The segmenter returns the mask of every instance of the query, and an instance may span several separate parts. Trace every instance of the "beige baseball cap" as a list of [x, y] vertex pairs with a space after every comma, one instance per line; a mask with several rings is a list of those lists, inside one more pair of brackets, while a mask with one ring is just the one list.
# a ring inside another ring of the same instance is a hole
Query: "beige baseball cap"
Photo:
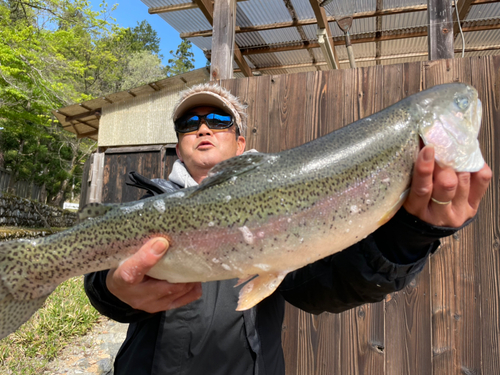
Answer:
[[232, 114], [238, 127], [240, 134], [243, 135], [246, 128], [246, 107], [240, 103], [239, 99], [224, 88], [216, 84], [210, 83], [205, 83], [203, 84], [197, 85], [183, 91], [179, 95], [179, 99], [174, 108], [172, 116], [172, 120], [175, 121], [190, 109], [201, 106], [212, 106], [221, 109], [227, 113]]

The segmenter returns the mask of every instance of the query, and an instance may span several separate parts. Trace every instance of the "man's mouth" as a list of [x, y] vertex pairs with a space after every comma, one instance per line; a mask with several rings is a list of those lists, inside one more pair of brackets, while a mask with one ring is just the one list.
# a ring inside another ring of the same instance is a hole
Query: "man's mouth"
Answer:
[[208, 141], [203, 141], [198, 144], [197, 149], [207, 149], [215, 146], [210, 142]]

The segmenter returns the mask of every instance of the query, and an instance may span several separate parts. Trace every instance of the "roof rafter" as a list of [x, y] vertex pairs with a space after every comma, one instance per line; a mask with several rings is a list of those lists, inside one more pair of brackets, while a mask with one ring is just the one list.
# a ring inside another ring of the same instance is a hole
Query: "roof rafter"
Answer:
[[[252, 69], [254, 71], [268, 71], [284, 69], [305, 68], [312, 66], [317, 67], [326, 66], [328, 63], [321, 61], [323, 62], [305, 63], [282, 65], [263, 67]], [[415, 52], [413, 53], [409, 53], [394, 55], [383, 56], [379, 58], [374, 57], [370, 57], [360, 58], [356, 60], [359, 62], [369, 62], [375, 60], [381, 60], [379, 61], [398, 59], [408, 58], [423, 57], [428, 55], [428, 52]], [[491, 45], [489, 46], [471, 47], [465, 49], [465, 52], [496, 51], [500, 50], [500, 45]], [[349, 60], [347, 59], [338, 61], [342, 64], [348, 64]], [[460, 53], [463, 51], [460, 49], [455, 49], [454, 52], [456, 53]], [[236, 68], [235, 72], [240, 72], [240, 70]]]
[[[415, 27], [407, 29], [402, 33], [395, 33], [392, 31], [381, 31], [379, 36], [377, 32], [355, 35], [351, 37], [352, 44], [368, 43], [373, 42], [394, 40], [418, 37], [423, 37], [427, 36], [427, 27]], [[297, 50], [315, 48], [319, 48], [320, 46], [318, 42], [308, 42], [298, 43], [294, 42], [289, 44], [270, 46], [266, 46], [255, 48], [240, 49], [243, 55], [250, 55], [266, 53], [290, 51]], [[467, 21], [462, 28], [463, 32], [482, 31], [500, 29], [500, 20], [492, 20], [489, 22], [483, 22], [483, 24], [478, 25], [474, 25]], [[343, 45], [344, 41], [342, 36], [333, 38], [334, 45]]]
[[[183, 3], [170, 5], [158, 7], [152, 7], [148, 9], [148, 13], [151, 14], [159, 14], [178, 11], [198, 8], [198, 4], [194, 1], [189, 1], [185, 3]], [[237, 2], [244, 1], [249, 1], [247, 0], [236, 0]]]
[[[463, 23], [463, 21], [467, 16], [473, 4], [473, 0], [463, 0], [459, 2], [455, 1], [454, 0], [454, 4], [456, 8], [458, 4], [458, 12], [461, 23]], [[459, 32], [459, 23], [457, 19], [457, 13], [455, 9], [453, 11], [453, 33], [455, 40]]]
[[[309, 20], [304, 20], [284, 22], [269, 24], [246, 27], [236, 27], [236, 33], [242, 33], [285, 28], [310, 25], [318, 23], [317, 19], [307, 19]], [[427, 10], [427, 4], [422, 4], [418, 5], [404, 7], [385, 9], [366, 12], [355, 13], [353, 16], [354, 19], [366, 18], [415, 12]], [[181, 38], [199, 37], [207, 37], [212, 36], [212, 30], [204, 30], [202, 31], [198, 31], [182, 33], [180, 35]], [[498, 0], [472, 0], [471, 5], [478, 5], [498, 2]], [[332, 16], [327, 16], [326, 18], [328, 22], [335, 22], [335, 18]]]
[[[298, 23], [299, 19], [293, 6], [293, 5], [290, 0], [283, 0], [284, 3], [291, 17], [293, 22]], [[306, 34], [303, 29], [303, 27], [298, 25], [296, 28], [303, 42], [308, 40], [308, 38]], [[308, 50], [308, 52], [310, 56], [312, 62], [316, 62], [316, 59], [312, 51]]]

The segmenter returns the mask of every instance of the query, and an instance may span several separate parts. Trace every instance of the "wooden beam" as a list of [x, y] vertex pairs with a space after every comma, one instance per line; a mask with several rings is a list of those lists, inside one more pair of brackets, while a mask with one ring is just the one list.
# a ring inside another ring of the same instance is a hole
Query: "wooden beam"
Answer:
[[214, 32], [212, 40], [212, 50], [213, 50], [211, 62], [211, 80], [229, 79], [233, 78], [233, 62], [234, 58], [233, 52], [235, 44], [235, 34], [234, 30], [236, 21], [236, 0], [217, 0], [214, 4], [214, 21], [213, 26]]
[[198, 8], [198, 5], [194, 2], [189, 2], [187, 3], [177, 4], [158, 7], [152, 7], [148, 9], [148, 13], [151, 14], [158, 14], [178, 11], [191, 9]]
[[[464, 21], [468, 14], [472, 6], [473, 0], [461, 0], [457, 2], [457, 0], [454, 1], [456, 8], [458, 5], [458, 9], [459, 19], [461, 23]], [[455, 9], [453, 9], [453, 31], [454, 39], [456, 39], [460, 32], [459, 27], [459, 23], [457, 17], [457, 13]]]
[[213, 26], [213, 12], [214, 10], [212, 1], [208, 0], [193, 0], [200, 9], [209, 23]]
[[[381, 60], [379, 58], [383, 55], [381, 50], [382, 42], [377, 40], [376, 45], [376, 54], [375, 56], [376, 60], [376, 64], [379, 65], [381, 64]], [[382, 16], [378, 15], [380, 16], [376, 16], [376, 36], [378, 35], [380, 36], [382, 32]], [[376, 10], [379, 11], [383, 9], [383, 0], [376, 0]]]
[[234, 46], [234, 58], [239, 68], [243, 73], [246, 77], [251, 77], [253, 76], [251, 68], [249, 66], [245, 60], [243, 55], [242, 55], [241, 51], [235, 43]]
[[[247, 27], [241, 27], [235, 32], [240, 33], [278, 29], [291, 27], [312, 25], [318, 23], [318, 18], [296, 21], [275, 23], [263, 25], [259, 25]], [[425, 5], [415, 5], [417, 6], [412, 6], [397, 8], [386, 9], [380, 12], [374, 11], [356, 13], [353, 16], [354, 19], [361, 18], [367, 18], [379, 15], [389, 15], [414, 12], [419, 11], [425, 11], [428, 7]], [[212, 35], [212, 30], [205, 30], [203, 31], [189, 32], [180, 34], [180, 38], [198, 37], [200, 36], [207, 37]], [[327, 16], [325, 12], [326, 22], [335, 22], [335, 18], [332, 16]]]
[[[170, 5], [158, 7], [152, 7], [148, 9], [148, 13], [151, 14], [158, 14], [172, 12], [185, 10], [198, 8], [198, 6], [196, 2], [192, 1], [190, 2]], [[237, 0], [237, 2], [244, 1], [248, 1], [246, 0]]]
[[454, 58], [453, 47], [453, 22], [451, 4], [451, 0], [427, 0], [428, 8], [428, 42], [429, 60], [445, 59]]
[[91, 137], [97, 135], [99, 131], [97, 130], [93, 130], [93, 131], [85, 133], [81, 133], [77, 135], [78, 140], [79, 139], [82, 138]]
[[[283, 0], [284, 3], [292, 19], [292, 22], [296, 23], [300, 22], [296, 12], [291, 0]], [[298, 32], [300, 36], [302, 41], [308, 41], [308, 37], [304, 31], [302, 26], [296, 26], [297, 32]], [[308, 50], [307, 51], [308, 53], [312, 62], [315, 62], [316, 60], [315, 56], [312, 51]]]
[[[313, 63], [306, 63], [283, 65], [279, 65], [273, 66], [263, 67], [252, 69], [253, 72], [264, 71], [268, 71], [286, 69], [302, 68], [311, 66], [318, 67], [327, 65], [327, 62], [317, 62]], [[421, 57], [428, 56], [428, 52], [413, 52], [415, 53], [410, 53], [394, 55], [382, 56], [378, 59], [382, 61], [387, 60], [408, 58]], [[500, 45], [491, 45], [487, 46], [470, 47], [465, 49], [465, 52], [497, 51], [500, 51]], [[377, 60], [378, 58], [370, 57], [366, 57], [357, 59], [358, 62], [367, 62]], [[347, 59], [338, 61], [342, 64], [348, 64], [349, 60]], [[456, 53], [460, 53], [463, 51], [460, 49], [455, 49], [454, 52]], [[235, 72], [240, 72], [240, 69], [235, 69]]]
[[75, 115], [70, 116], [66, 116], [65, 120], [67, 121], [65, 122], [69, 122], [92, 116], [94, 116], [94, 115], [99, 118], [101, 115], [101, 108], [99, 108], [87, 112]]
[[[374, 33], [358, 34], [351, 37], [352, 44], [370, 43], [373, 42], [394, 40], [427, 36], [427, 27], [415, 27], [407, 29], [402, 33], [394, 33], [394, 30], [382, 32], [379, 36], [376, 32]], [[318, 42], [306, 42], [300, 43], [294, 42], [289, 44], [277, 46], [267, 46], [256, 48], [241, 49], [241, 53], [244, 55], [249, 55], [279, 52], [313, 48], [321, 48]], [[491, 30], [500, 29], [500, 20], [494, 19], [481, 25], [466, 25], [462, 28], [464, 33], [467, 32]], [[344, 45], [344, 39], [342, 35], [333, 39], [334, 45]], [[211, 54], [207, 54], [208, 58]]]
[[[246, 27], [236, 27], [235, 33], [242, 33], [286, 28], [290, 27], [303, 26], [319, 23], [317, 19], [310, 19], [306, 20], [301, 20], [297, 22], [284, 22], [261, 25]], [[371, 11], [356, 13], [353, 16], [354, 19], [391, 15], [423, 11], [427, 11], [427, 5], [424, 4], [419, 5]], [[212, 30], [204, 30], [202, 31], [198, 31], [182, 33], [180, 35], [181, 38], [201, 37], [207, 37], [212, 36]], [[472, 5], [486, 4], [499, 2], [499, 0], [473, 0]], [[334, 22], [335, 18], [331, 15], [326, 17], [327, 22]]]
[[[324, 58], [333, 69], [339, 69], [340, 67], [338, 57], [335, 48], [330, 28], [328, 22], [326, 13], [324, 8], [319, 6], [318, 0], [309, 0], [314, 12], [317, 21], [318, 29], [326, 31], [326, 40], [323, 41], [323, 45], [322, 50]], [[319, 41], [319, 35], [318, 38]]]
[[[223, 32], [227, 32], [226, 25], [222, 24], [218, 26], [214, 26], [214, 9], [210, 0], [194, 0], [209, 22], [213, 26], [221, 31], [219, 43], [227, 43], [229, 41], [223, 42], [224, 37]], [[233, 17], [234, 21], [230, 26], [232, 25], [232, 44], [227, 44], [227, 46], [234, 46], [231, 55], [231, 59], [234, 56], [236, 62], [245, 75], [252, 76], [250, 68], [242, 55], [238, 46], [234, 41], [234, 36], [236, 5], [234, 5]], [[211, 56], [206, 58], [211, 61], [211, 80], [216, 79], [222, 79], [220, 73], [220, 69], [212, 60]], [[212, 49], [214, 49], [215, 35], [212, 41]], [[232, 68], [232, 59], [231, 61], [231, 70]], [[225, 46], [224, 49], [228, 49]]]

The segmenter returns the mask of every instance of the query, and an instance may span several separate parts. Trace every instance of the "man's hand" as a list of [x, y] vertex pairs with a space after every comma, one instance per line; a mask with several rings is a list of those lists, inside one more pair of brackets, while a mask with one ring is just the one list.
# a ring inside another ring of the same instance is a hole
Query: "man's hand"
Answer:
[[139, 251], [121, 264], [118, 268], [110, 270], [107, 275], [106, 284], [109, 291], [121, 300], [135, 309], [141, 310], [152, 313], [174, 309], [180, 307], [196, 300], [201, 296], [202, 292], [201, 283], [183, 283], [173, 284], [166, 281], [155, 279], [145, 275], [161, 258], [168, 248], [168, 241], [163, 238], [153, 238], [143, 245]]
[[479, 171], [474, 173], [462, 172], [456, 172], [451, 168], [441, 168], [434, 160], [434, 148], [427, 146], [421, 150], [416, 161], [409, 195], [404, 204], [405, 210], [424, 221], [435, 226], [454, 227], [460, 227], [467, 220], [473, 217], [476, 213], [481, 200], [489, 185], [492, 175], [491, 169], [486, 165]]

